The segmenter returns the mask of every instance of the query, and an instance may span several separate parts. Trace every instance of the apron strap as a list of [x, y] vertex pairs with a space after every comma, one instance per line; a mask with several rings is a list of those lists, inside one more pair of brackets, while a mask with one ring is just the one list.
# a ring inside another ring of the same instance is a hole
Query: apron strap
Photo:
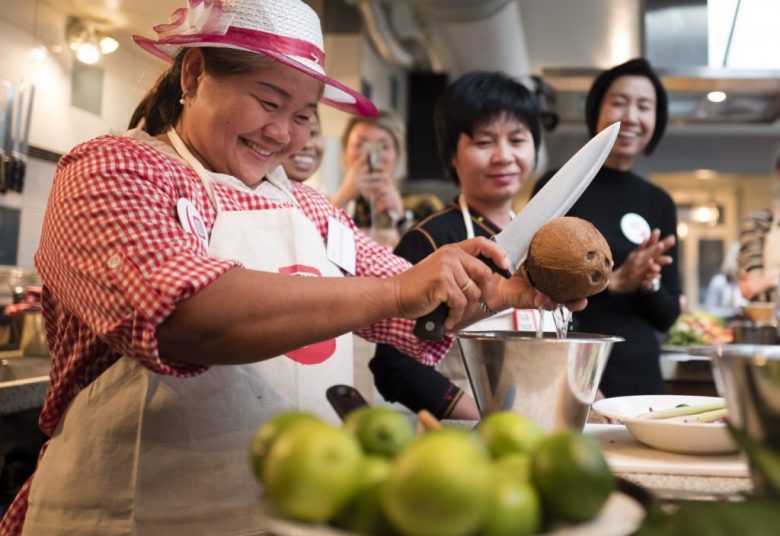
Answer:
[[205, 168], [191, 153], [179, 136], [175, 129], [172, 128], [168, 130], [167, 134], [175, 150], [191, 167], [199, 178], [206, 192], [208, 197], [217, 213], [221, 212], [215, 193], [210, 174]]
[[[466, 237], [468, 239], [474, 238], [475, 234], [472, 220], [471, 216], [470, 211], [466, 202], [465, 197], [462, 193], [458, 196], [458, 200], [467, 234]], [[515, 213], [513, 210], [509, 210], [510, 220], [515, 218]]]

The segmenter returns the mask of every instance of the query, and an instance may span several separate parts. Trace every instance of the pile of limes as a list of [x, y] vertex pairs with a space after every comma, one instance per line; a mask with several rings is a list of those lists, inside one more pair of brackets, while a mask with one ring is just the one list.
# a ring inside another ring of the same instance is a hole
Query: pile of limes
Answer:
[[614, 488], [614, 479], [596, 443], [575, 432], [560, 432], [546, 436], [534, 422], [514, 412], [497, 412], [483, 419], [475, 431], [447, 428], [416, 436], [407, 417], [387, 407], [365, 407], [350, 413], [341, 428], [302, 412], [285, 412], [264, 423], [256, 433], [251, 446], [251, 463], [274, 513], [284, 518], [313, 523], [328, 523], [361, 535], [444, 536], [518, 536], [534, 534], [559, 522], [578, 523], [594, 517], [601, 509]]

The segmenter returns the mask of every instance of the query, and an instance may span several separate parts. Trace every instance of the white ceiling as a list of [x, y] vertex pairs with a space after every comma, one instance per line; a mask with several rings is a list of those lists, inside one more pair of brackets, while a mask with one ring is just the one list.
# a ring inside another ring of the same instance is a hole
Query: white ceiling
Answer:
[[152, 26], [166, 21], [169, 14], [175, 9], [185, 4], [182, 0], [42, 0], [54, 9], [68, 14], [75, 15], [94, 20], [107, 30], [131, 32], [150, 31]]
[[129, 43], [131, 34], [141, 34], [153, 37], [153, 26], [167, 21], [170, 14], [185, 3], [181, 0], [41, 0], [53, 9], [71, 15], [94, 21], [95, 25], [110, 34], [121, 43]]

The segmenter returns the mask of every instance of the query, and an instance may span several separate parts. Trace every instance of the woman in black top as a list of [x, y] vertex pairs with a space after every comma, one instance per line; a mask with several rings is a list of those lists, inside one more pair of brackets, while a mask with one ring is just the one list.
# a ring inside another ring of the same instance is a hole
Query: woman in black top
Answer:
[[[666, 192], [631, 171], [635, 158], [643, 151], [650, 155], [663, 135], [667, 120], [667, 96], [659, 79], [645, 59], [634, 59], [601, 73], [593, 83], [586, 101], [586, 120], [591, 136], [617, 121], [621, 122], [620, 133], [604, 165], [590, 185], [568, 213], [592, 222], [605, 237], [611, 248], [615, 266], [608, 288], [603, 292], [590, 298], [587, 309], [574, 314], [576, 329], [581, 332], [612, 334], [624, 337], [625, 341], [613, 347], [601, 384], [601, 392], [608, 397], [615, 396], [664, 393], [659, 363], [660, 349], [658, 333], [669, 329], [680, 313], [680, 283], [677, 267], [676, 228], [677, 222], [674, 202]], [[547, 182], [552, 174], [548, 174], [535, 185], [534, 194]]]
[[[434, 111], [435, 128], [439, 154], [448, 176], [460, 186], [461, 193], [448, 207], [424, 220], [404, 235], [394, 252], [416, 264], [441, 246], [462, 240], [469, 236], [492, 237], [508, 224], [512, 217], [511, 207], [513, 198], [534, 167], [540, 140], [539, 112], [535, 99], [523, 85], [503, 74], [491, 72], [473, 72], [463, 76], [448, 87], [438, 101]], [[427, 409], [439, 417], [478, 419], [479, 415], [474, 400], [432, 367], [413, 360], [388, 345], [378, 345], [376, 354], [370, 364], [378, 391], [388, 400], [400, 402], [413, 410]]]

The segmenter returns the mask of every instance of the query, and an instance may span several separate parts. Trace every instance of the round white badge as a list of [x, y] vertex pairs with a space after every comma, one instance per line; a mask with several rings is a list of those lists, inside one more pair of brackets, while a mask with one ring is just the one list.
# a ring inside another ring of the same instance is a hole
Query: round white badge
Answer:
[[204, 221], [198, 210], [188, 198], [180, 198], [177, 203], [177, 213], [181, 224], [184, 231], [195, 235], [203, 243], [205, 247], [208, 247], [208, 235]]
[[620, 227], [625, 237], [632, 242], [636, 244], [642, 244], [651, 234], [651, 228], [647, 221], [641, 216], [635, 213], [627, 213], [621, 218]]

